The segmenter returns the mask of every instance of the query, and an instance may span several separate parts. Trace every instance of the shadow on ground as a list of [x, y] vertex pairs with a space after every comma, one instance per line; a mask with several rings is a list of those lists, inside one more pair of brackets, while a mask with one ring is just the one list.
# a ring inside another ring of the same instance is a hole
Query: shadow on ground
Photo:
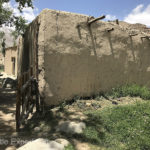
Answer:
[[1, 139], [0, 145], [0, 149], [5, 149], [3, 148], [10, 144], [10, 139], [11, 135], [15, 132], [15, 111], [16, 95], [16, 91], [11, 89], [4, 89], [0, 87], [0, 141]]
[[[55, 139], [60, 138], [67, 139], [75, 148], [76, 146], [76, 141], [78, 141], [81, 143], [87, 143], [99, 146], [101, 145], [99, 139], [103, 139], [105, 135], [104, 136], [104, 132], [101, 129], [103, 125], [103, 124], [102, 120], [100, 116], [98, 117], [90, 115], [91, 114], [87, 115], [83, 114], [81, 109], [74, 109], [75, 107], [73, 106], [72, 108], [62, 109], [64, 110], [56, 109], [55, 111], [51, 110], [49, 110], [44, 114], [34, 114], [32, 118], [30, 119], [26, 125], [22, 130], [22, 132], [27, 131], [28, 131], [29, 135], [32, 135], [32, 137], [41, 138], [47, 138], [51, 140], [55, 140]], [[92, 136], [89, 139], [88, 133], [89, 135], [88, 130], [82, 131], [85, 133], [79, 134], [70, 134], [63, 132], [57, 131], [57, 127], [61, 121], [66, 121], [83, 122], [86, 124], [87, 128], [94, 128], [96, 135]]]

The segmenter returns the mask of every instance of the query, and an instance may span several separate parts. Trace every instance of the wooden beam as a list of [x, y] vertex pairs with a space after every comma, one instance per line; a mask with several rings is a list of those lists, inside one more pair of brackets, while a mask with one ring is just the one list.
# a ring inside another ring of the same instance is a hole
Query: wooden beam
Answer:
[[26, 106], [29, 100], [30, 96], [28, 95], [29, 96], [25, 96], [25, 101], [24, 102], [22, 111], [20, 115], [20, 118], [22, 118], [25, 112]]
[[95, 22], [99, 20], [101, 20], [105, 18], [104, 14], [103, 16], [93, 19], [88, 21], [88, 25], [90, 25]]
[[116, 19], [116, 24], [119, 25], [119, 21], [120, 20]]
[[145, 38], [150, 39], [150, 36], [144, 36], [140, 38]]
[[114, 28], [109, 28], [111, 29], [106, 29], [108, 33], [109, 32], [110, 32], [114, 30]]
[[130, 38], [132, 36], [137, 36], [139, 34], [136, 33], [134, 34], [129, 34]]

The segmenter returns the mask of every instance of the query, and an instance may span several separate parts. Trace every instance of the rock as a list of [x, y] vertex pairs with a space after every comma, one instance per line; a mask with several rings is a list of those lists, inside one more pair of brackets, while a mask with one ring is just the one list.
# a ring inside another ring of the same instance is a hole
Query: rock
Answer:
[[61, 144], [65, 147], [69, 145], [69, 141], [65, 140], [67, 139], [60, 139], [62, 138], [54, 140], [56, 141], [56, 142]]
[[16, 150], [16, 147], [14, 146], [10, 146], [5, 149], [6, 150]]
[[84, 122], [78, 122], [80, 123], [74, 122], [72, 122], [66, 121], [61, 123], [57, 126], [56, 131], [59, 131], [72, 134], [79, 134], [83, 132], [83, 128], [84, 130], [86, 126]]
[[39, 127], [35, 127], [34, 130], [36, 132], [38, 132], [42, 129]]
[[86, 104], [87, 107], [90, 107], [91, 105], [90, 101], [89, 103], [88, 101]]
[[38, 138], [40, 139], [37, 139], [33, 141], [29, 142], [23, 146], [17, 149], [18, 150], [63, 150], [64, 148], [65, 147], [61, 144], [55, 141], [50, 141], [46, 139]]

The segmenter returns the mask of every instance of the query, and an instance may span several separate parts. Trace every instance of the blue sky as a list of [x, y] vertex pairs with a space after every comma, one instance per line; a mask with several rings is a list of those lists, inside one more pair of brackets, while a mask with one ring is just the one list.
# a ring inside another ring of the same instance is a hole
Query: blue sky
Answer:
[[10, 7], [14, 8], [14, 14], [20, 16], [18, 15], [22, 15], [29, 22], [31, 22], [43, 9], [47, 8], [51, 9], [60, 10], [77, 13], [84, 14], [96, 17], [103, 15], [106, 15], [106, 20], [113, 20], [117, 19], [125, 21], [131, 23], [141, 23], [146, 25], [150, 28], [150, 0], [33, 0], [35, 9], [33, 10], [30, 8], [26, 8], [24, 9], [22, 14], [17, 10], [17, 6], [13, 3], [9, 3]]
[[40, 11], [45, 8], [60, 10], [68, 11], [70, 12], [74, 12], [78, 13], [85, 14], [97, 17], [103, 14], [107, 15], [108, 14], [115, 16], [119, 19], [122, 20], [137, 6], [141, 4], [144, 4], [146, 7], [149, 3], [150, 5], [150, 0], [41, 0], [34, 0], [34, 4], [39, 10]]

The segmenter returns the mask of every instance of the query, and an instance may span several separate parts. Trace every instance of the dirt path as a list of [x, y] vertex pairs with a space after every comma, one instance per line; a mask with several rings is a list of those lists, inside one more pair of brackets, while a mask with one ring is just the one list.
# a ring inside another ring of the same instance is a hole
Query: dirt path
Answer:
[[14, 90], [8, 89], [4, 89], [0, 88], [0, 150], [2, 150], [10, 144], [10, 139], [15, 132], [15, 110], [16, 96], [16, 92]]
[[[13, 144], [17, 147], [21, 147], [19, 145], [23, 145], [20, 140], [23, 142], [26, 140], [34, 139], [42, 137], [43, 138], [48, 138], [54, 140], [58, 138], [64, 138], [70, 141], [71, 144], [78, 150], [88, 150], [90, 149], [89, 144], [85, 142], [85, 139], [80, 139], [77, 137], [71, 136], [67, 134], [65, 135], [58, 132], [56, 132], [56, 127], [60, 122], [65, 121], [76, 121], [81, 122], [88, 121], [88, 119], [91, 123], [92, 119], [93, 118], [87, 118], [89, 117], [84, 114], [85, 111], [94, 110], [98, 110], [102, 109], [106, 107], [112, 107], [118, 105], [123, 105], [130, 104], [134, 103], [138, 101], [142, 101], [142, 99], [138, 98], [132, 98], [128, 97], [120, 98], [113, 100], [107, 100], [103, 98], [87, 100], [78, 100], [75, 102], [71, 104], [63, 106], [57, 107], [48, 111], [44, 116], [42, 115], [39, 116], [31, 119], [26, 127], [22, 132], [23, 133], [16, 133], [15, 128], [15, 113], [16, 97], [16, 93], [14, 90], [4, 89], [0, 88], [0, 150], [8, 150], [7, 148]], [[41, 130], [38, 131], [34, 130], [37, 128]], [[16, 150], [14, 149], [8, 149], [11, 150]], [[19, 144], [16, 142], [19, 141]]]

